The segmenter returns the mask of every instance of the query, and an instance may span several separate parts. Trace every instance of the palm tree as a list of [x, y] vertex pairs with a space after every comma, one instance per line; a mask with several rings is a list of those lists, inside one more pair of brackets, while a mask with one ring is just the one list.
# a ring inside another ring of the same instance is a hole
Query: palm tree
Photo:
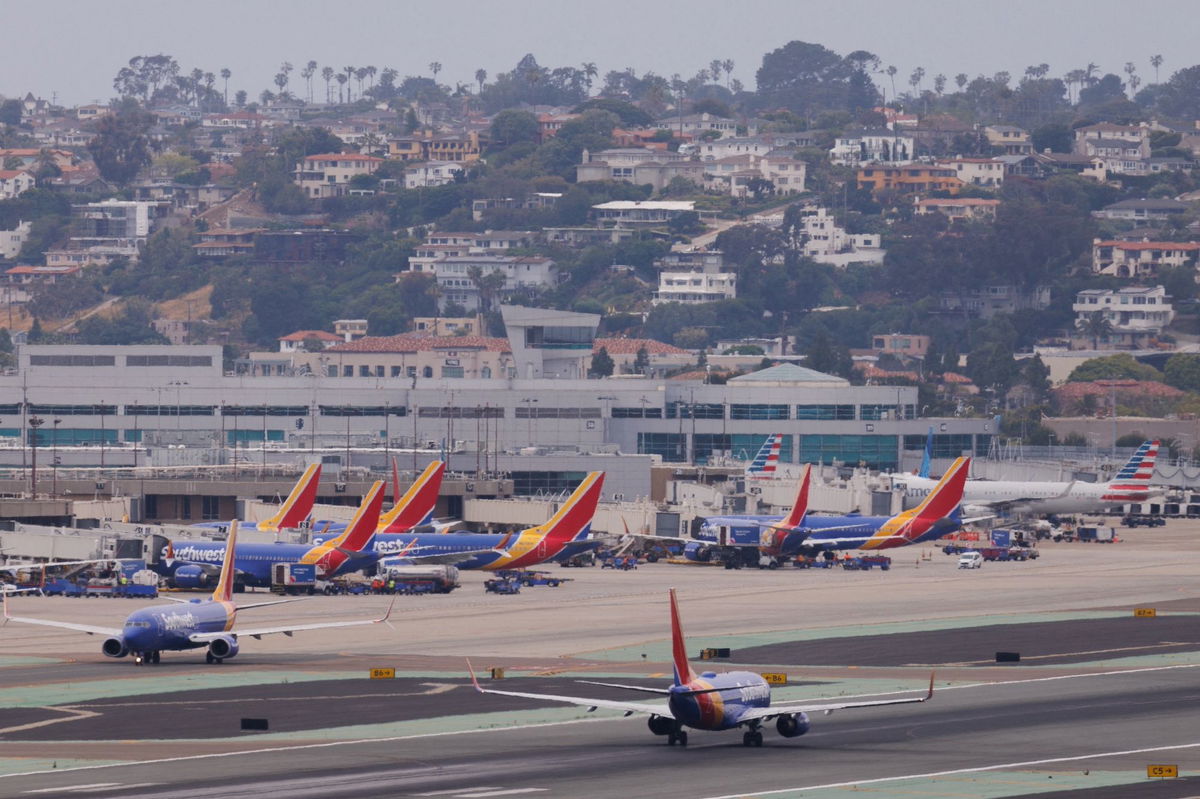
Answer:
[[219, 73], [224, 82], [224, 90], [223, 95], [225, 104], [228, 105], [228, 81], [232, 74], [230, 69], [226, 68], [222, 68]]
[[301, 76], [306, 80], [306, 91], [307, 101], [311, 104], [313, 100], [312, 93], [312, 77], [316, 74], [318, 63], [314, 60], [309, 60], [304, 68], [301, 72]]
[[334, 76], [335, 72], [333, 68], [329, 66], [325, 66], [321, 71], [321, 75], [326, 84], [326, 103], [327, 105], [331, 103], [331, 82]]
[[356, 68], [354, 76], [358, 85], [360, 100], [363, 93], [363, 82], [368, 76], [366, 67]]
[[960, 92], [964, 89], [967, 84], [969, 80], [967, 73], [958, 73], [955, 77], [955, 82]]
[[1136, 75], [1136, 65], [1132, 62], [1127, 62], [1124, 66], [1124, 71], [1128, 76], [1128, 82], [1130, 95], [1135, 97], [1137, 88], [1141, 81]]
[[375, 85], [375, 76], [378, 71], [376, 67], [372, 65], [368, 65], [365, 69], [370, 84], [370, 88], [373, 89]]
[[721, 64], [726, 76], [727, 88], [731, 88], [729, 82], [731, 78], [733, 69], [735, 65], [734, 59], [725, 59]]
[[1159, 84], [1159, 69], [1163, 62], [1163, 56], [1160, 54], [1150, 56], [1150, 63], [1155, 71], [1155, 83]]
[[277, 86], [279, 90], [278, 97], [282, 98], [287, 95], [286, 88], [289, 81], [287, 74], [283, 72], [280, 72], [275, 75], [274, 80], [275, 85]]
[[945, 75], [940, 73], [934, 77], [934, 89], [938, 96], [942, 96], [945, 90], [947, 79]]
[[280, 72], [285, 78], [284, 86], [281, 89], [281, 93], [290, 94], [287, 90], [290, 85], [290, 74], [294, 68], [290, 62], [285, 62], [281, 63]]
[[918, 67], [910, 74], [909, 82], [915, 92], [917, 92], [922, 81], [925, 75], [925, 69], [922, 67]]
[[586, 62], [581, 65], [585, 80], [588, 95], [590, 96], [594, 79], [598, 74], [598, 70], [597, 65], [593, 62]]
[[[357, 70], [355, 66], [348, 66], [343, 69], [347, 81], [353, 79]], [[346, 103], [350, 102], [352, 99], [352, 91], [348, 85], [346, 91]], [[339, 84], [344, 84], [347, 82], [344, 82], [339, 79]]]
[[346, 102], [343, 98], [343, 88], [347, 83], [349, 79], [346, 73], [337, 73], [336, 79], [339, 85], [339, 104]]
[[1093, 85], [1096, 81], [1093, 74], [1098, 71], [1099, 67], [1094, 62], [1089, 62], [1083, 70], [1084, 72], [1084, 82], [1089, 86]]
[[890, 65], [884, 70], [890, 79], [893, 92], [893, 99], [894, 101], [897, 95], [894, 78], [898, 71], [897, 67]]
[[[1080, 69], [1075, 69], [1070, 71], [1063, 77], [1068, 86], [1070, 98], [1076, 98], [1079, 90], [1086, 78], [1086, 74], [1084, 70]], [[1076, 88], [1072, 95], [1069, 89], [1073, 86]], [[1071, 99], [1072, 105], [1077, 100]]]
[[487, 72], [482, 68], [480, 68], [475, 71], [474, 76], [479, 88], [479, 93], [482, 94], [484, 84], [488, 76]]
[[429, 64], [429, 68], [433, 75], [433, 78], [436, 84], [437, 76], [442, 69], [442, 63], [435, 61]]
[[1113, 332], [1112, 322], [1106, 317], [1103, 311], [1094, 311], [1076, 321], [1076, 327], [1081, 334], [1092, 339], [1093, 350], [1099, 350], [1099, 340], [1108, 338]]

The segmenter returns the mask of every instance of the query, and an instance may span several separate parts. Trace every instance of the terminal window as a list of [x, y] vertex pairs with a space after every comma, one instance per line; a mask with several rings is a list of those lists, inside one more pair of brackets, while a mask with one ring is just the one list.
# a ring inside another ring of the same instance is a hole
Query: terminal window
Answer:
[[730, 404], [730, 419], [737, 420], [788, 420], [788, 406], [784, 404]]
[[881, 435], [801, 435], [800, 440], [800, 462], [829, 464], [835, 461], [849, 465], [862, 464], [872, 468], [896, 468], [898, 464], [898, 437]]
[[685, 435], [673, 433], [655, 433], [639, 432], [637, 444], [638, 448], [638, 454], [658, 454], [666, 461], [673, 462], [681, 462], [685, 460]]
[[796, 405], [796, 420], [854, 420], [855, 416], [854, 404], [813, 404], [811, 405]]

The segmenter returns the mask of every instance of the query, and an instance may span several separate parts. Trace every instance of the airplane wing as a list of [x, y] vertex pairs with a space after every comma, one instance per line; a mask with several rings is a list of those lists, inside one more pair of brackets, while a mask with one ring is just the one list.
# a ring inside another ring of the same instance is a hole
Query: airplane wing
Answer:
[[8, 606], [8, 592], [4, 592], [4, 599], [3, 603], [4, 611], [4, 623], [6, 624], [10, 621], [44, 626], [55, 627], [86, 633], [92, 635], [115, 636], [119, 637], [122, 633], [122, 629], [100, 627], [90, 625], [24, 617], [10, 616]]
[[758, 719], [764, 720], [778, 716], [799, 713], [822, 713], [828, 715], [838, 710], [925, 702], [932, 698], [934, 690], [934, 676], [931, 672], [930, 684], [926, 695], [899, 699], [876, 700], [861, 702], [801, 703], [771, 705], [767, 707], [751, 709], [739, 717], [739, 721], [746, 721]]
[[500, 552], [497, 550], [489, 548], [476, 550], [422, 554], [411, 552], [401, 555], [393, 556], [405, 561], [409, 561], [415, 564], [442, 564], [453, 565], [468, 560], [476, 555]]
[[[672, 717], [667, 701], [652, 703], [598, 699], [561, 695], [509, 691], [493, 689], [484, 689], [480, 685], [468, 660], [468, 669], [475, 689], [481, 693], [493, 694], [558, 702], [585, 707], [591, 712], [598, 708], [602, 708], [622, 711], [627, 715], [638, 713]], [[625, 688], [632, 688], [632, 686], [615, 686]]]
[[251, 637], [257, 639], [267, 635], [282, 634], [289, 636], [296, 632], [328, 628], [335, 628], [375, 624], [387, 622], [395, 603], [394, 597], [386, 613], [378, 619], [371, 619], [336, 622], [327, 622], [264, 628], [236, 629], [227, 632], [195, 633], [189, 636], [189, 640], [195, 643], [207, 643], [230, 634], [239, 637]]

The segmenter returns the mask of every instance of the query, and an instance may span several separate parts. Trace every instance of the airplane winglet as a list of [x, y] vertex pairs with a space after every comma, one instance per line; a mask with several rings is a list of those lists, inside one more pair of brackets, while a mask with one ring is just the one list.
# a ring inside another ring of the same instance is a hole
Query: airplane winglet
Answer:
[[922, 701], [927, 701], [931, 699], [933, 695], [934, 691], [934, 686], [935, 672], [931, 671], [930, 681], [929, 686], [928, 692], [926, 696]]
[[8, 600], [8, 596], [9, 592], [4, 591], [2, 592], [3, 596], [3, 617], [6, 624], [11, 617], [9, 611]]
[[394, 607], [396, 601], [396, 597], [394, 594], [385, 614], [380, 618], [374, 621], [377, 623], [386, 623], [390, 627], [391, 625], [389, 621], [388, 621]]
[[471, 680], [474, 687], [479, 693], [484, 693], [484, 689], [480, 686], [470, 661], [468, 657], [466, 660]]

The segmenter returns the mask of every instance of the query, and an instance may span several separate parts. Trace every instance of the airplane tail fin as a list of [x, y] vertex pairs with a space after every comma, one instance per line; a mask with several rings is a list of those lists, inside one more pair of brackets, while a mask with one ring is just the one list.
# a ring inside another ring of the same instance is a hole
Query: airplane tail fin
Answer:
[[446, 466], [445, 461], [432, 461], [403, 495], [399, 494], [395, 460], [393, 463], [393, 473], [395, 506], [378, 521], [378, 533], [403, 533], [417, 527], [429, 524], [432, 520]]
[[778, 465], [783, 434], [778, 432], [769, 435], [750, 464], [744, 470], [745, 476], [751, 478], [766, 478], [774, 476]]
[[317, 496], [321, 469], [321, 463], [309, 465], [277, 512], [269, 518], [258, 523], [257, 529], [261, 531], [277, 531], [282, 529], [298, 527], [310, 515]]
[[929, 478], [930, 474], [933, 444], [934, 428], [929, 427], [921, 465], [917, 476], [923, 478]]
[[674, 679], [674, 685], [681, 685], [696, 680], [696, 675], [687, 660], [686, 647], [679, 616], [675, 589], [671, 587], [669, 591]]
[[376, 533], [384, 496], [385, 481], [375, 481], [344, 531], [331, 543], [338, 548], [358, 552], [368, 549]]
[[210, 599], [216, 602], [230, 602], [233, 598], [233, 593], [235, 570], [235, 554], [238, 529], [238, 520], [232, 520], [230, 525], [225, 545], [224, 555], [219, 579]]
[[568, 542], [586, 538], [590, 530], [591, 523], [597, 508], [604, 481], [604, 472], [590, 472], [567, 500], [548, 521], [532, 529], [541, 531], [544, 536], [544, 542], [547, 546], [562, 545]]
[[1153, 440], [1142, 443], [1128, 462], [1113, 479], [1112, 483], [1148, 485], [1153, 477], [1156, 460], [1159, 450], [1160, 440]]
[[787, 516], [778, 525], [787, 529], [799, 527], [804, 520], [807, 510], [811, 479], [811, 464], [806, 464], [803, 469], [798, 491], [791, 510]]
[[970, 457], [961, 457], [956, 459], [937, 484], [920, 504], [913, 511], [913, 517], [929, 519], [940, 519], [951, 515], [961, 502], [970, 466]]

